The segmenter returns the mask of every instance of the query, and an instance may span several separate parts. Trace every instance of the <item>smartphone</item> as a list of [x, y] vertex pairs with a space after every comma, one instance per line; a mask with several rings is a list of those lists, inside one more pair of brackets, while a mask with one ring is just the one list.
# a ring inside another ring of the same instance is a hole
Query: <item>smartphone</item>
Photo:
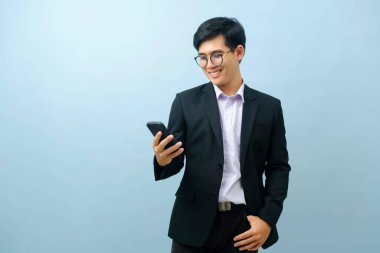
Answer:
[[[162, 133], [162, 135], [160, 141], [161, 141], [166, 138], [170, 134], [165, 125], [161, 122], [155, 121], [150, 121], [152, 122], [147, 122], [147, 126], [153, 135], [154, 137], [160, 130]], [[166, 149], [174, 145], [175, 143], [174, 139], [173, 139], [165, 146], [165, 150]]]

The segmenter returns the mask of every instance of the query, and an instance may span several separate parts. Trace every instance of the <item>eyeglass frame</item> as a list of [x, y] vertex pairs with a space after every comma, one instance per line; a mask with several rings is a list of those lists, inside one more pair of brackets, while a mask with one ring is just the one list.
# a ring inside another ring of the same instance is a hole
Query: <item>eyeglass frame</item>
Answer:
[[[224, 60], [223, 55], [227, 53], [233, 52], [236, 49], [234, 48], [233, 48], [226, 52], [221, 51], [223, 50], [215, 50], [218, 52], [212, 53], [209, 57], [208, 55], [208, 58], [206, 54], [203, 55], [206, 56], [206, 63], [204, 67], [203, 67], [198, 63], [197, 58], [201, 57], [201, 55], [199, 55], [195, 57], [194, 58], [194, 59], [196, 63], [199, 67], [203, 68], [207, 67], [208, 63], [210, 62], [215, 66], [220, 66], [222, 65]], [[211, 59], [212, 56], [217, 54], [220, 54], [222, 60], [220, 64], [216, 65], [214, 63]]]

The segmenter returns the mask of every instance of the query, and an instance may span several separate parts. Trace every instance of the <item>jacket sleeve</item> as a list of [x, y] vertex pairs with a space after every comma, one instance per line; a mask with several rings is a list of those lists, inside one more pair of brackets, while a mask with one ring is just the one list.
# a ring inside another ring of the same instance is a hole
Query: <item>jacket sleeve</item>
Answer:
[[[171, 111], [169, 116], [168, 129], [169, 132], [174, 135], [175, 142], [182, 141], [182, 147], [185, 147], [185, 138], [186, 128], [180, 96], [181, 95], [177, 94], [172, 104]], [[165, 166], [160, 166], [157, 161], [155, 156], [153, 160], [155, 181], [165, 179], [178, 173], [182, 168], [184, 164], [184, 160], [186, 149], [181, 155], [180, 155], [173, 159], [171, 163]]]
[[264, 199], [264, 204], [263, 208], [259, 210], [258, 216], [268, 223], [273, 228], [276, 224], [282, 211], [284, 201], [287, 195], [289, 177], [289, 173], [291, 168], [288, 162], [288, 154], [286, 142], [284, 120], [281, 105], [279, 102], [274, 118], [269, 148], [269, 152], [265, 170], [266, 182], [265, 180]]

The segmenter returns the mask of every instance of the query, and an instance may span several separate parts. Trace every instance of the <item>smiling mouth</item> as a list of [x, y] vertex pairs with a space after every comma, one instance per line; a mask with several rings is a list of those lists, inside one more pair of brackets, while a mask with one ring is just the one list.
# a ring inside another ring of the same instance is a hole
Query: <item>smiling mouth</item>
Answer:
[[215, 77], [219, 75], [221, 73], [222, 69], [217, 70], [208, 72], [211, 76], [211, 77]]

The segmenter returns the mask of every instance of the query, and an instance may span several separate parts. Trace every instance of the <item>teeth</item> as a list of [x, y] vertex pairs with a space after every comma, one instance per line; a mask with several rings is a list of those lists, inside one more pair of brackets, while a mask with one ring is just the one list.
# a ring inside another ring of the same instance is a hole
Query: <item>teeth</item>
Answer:
[[217, 71], [209, 72], [211, 74], [216, 74], [221, 72], [221, 70], [215, 70]]

